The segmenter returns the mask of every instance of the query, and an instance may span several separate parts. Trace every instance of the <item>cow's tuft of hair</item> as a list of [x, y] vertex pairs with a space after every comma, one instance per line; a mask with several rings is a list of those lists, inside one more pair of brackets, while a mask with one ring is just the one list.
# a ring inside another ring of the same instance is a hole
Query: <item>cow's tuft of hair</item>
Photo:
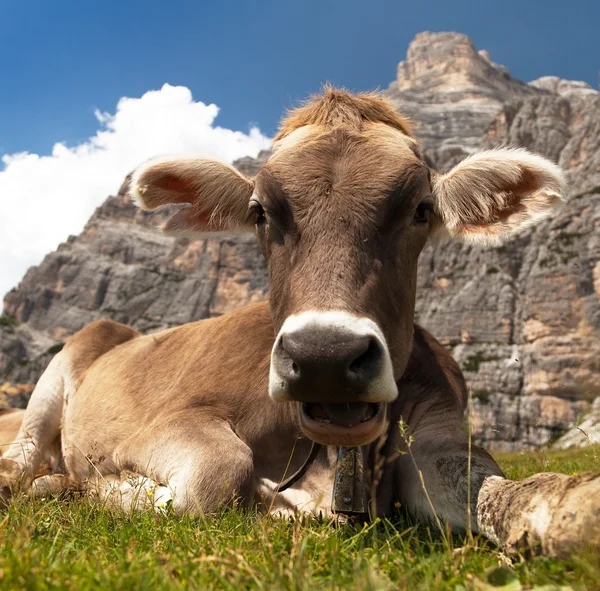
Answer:
[[336, 88], [328, 84], [323, 87], [322, 92], [309, 98], [303, 105], [289, 110], [286, 116], [281, 122], [275, 141], [279, 141], [301, 127], [315, 125], [327, 129], [342, 125], [361, 131], [365, 123], [382, 123], [398, 130], [410, 138], [414, 139], [409, 119], [400, 115], [391, 102], [376, 92], [360, 93], [352, 93], [344, 89]]

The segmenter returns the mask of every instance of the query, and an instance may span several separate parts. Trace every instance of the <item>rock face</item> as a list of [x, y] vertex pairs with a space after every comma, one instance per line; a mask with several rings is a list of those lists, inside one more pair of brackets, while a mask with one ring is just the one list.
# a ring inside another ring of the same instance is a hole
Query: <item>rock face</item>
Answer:
[[474, 431], [479, 441], [491, 447], [514, 448], [533, 447], [550, 442], [565, 430], [599, 393], [598, 382], [600, 351], [600, 281], [600, 193], [586, 193], [570, 200], [554, 218], [498, 248], [485, 249], [456, 244], [446, 244], [427, 249], [421, 258], [417, 319], [451, 349], [467, 377], [474, 396]]
[[415, 123], [415, 131], [425, 148], [425, 156], [436, 169], [445, 170], [479, 147], [482, 137], [495, 117], [507, 101], [538, 95], [539, 90], [510, 77], [507, 69], [493, 62], [487, 52], [478, 53], [469, 37], [454, 33], [435, 33], [425, 32], [417, 35], [409, 47], [406, 60], [399, 63], [397, 71], [397, 79], [391, 83], [385, 93], [394, 103], [399, 111], [411, 118]]
[[600, 93], [582, 82], [566, 81], [551, 77], [545, 77], [532, 82], [529, 86], [545, 90], [556, 88], [557, 92], [550, 94], [543, 94], [508, 102], [495, 117], [484, 137], [484, 144], [489, 145], [506, 143], [526, 146], [534, 151], [547, 156], [559, 164], [567, 173], [570, 196], [593, 190], [600, 186]]
[[[476, 441], [493, 448], [524, 449], [549, 444], [590, 410], [591, 401], [599, 395], [600, 356], [600, 93], [583, 83], [545, 77], [528, 84], [512, 79], [507, 69], [493, 62], [486, 51], [477, 51], [468, 37], [453, 33], [422, 33], [415, 38], [386, 93], [401, 111], [412, 118], [429, 163], [438, 170], [447, 169], [477, 147], [507, 144], [522, 145], [555, 160], [569, 172], [569, 200], [555, 217], [496, 248], [486, 249], [453, 243], [428, 246], [422, 256], [419, 275], [417, 319], [451, 349], [463, 369], [473, 392], [473, 430]], [[5, 404], [23, 406], [33, 383], [66, 336], [101, 316], [112, 318], [148, 332], [221, 313], [267, 296], [266, 266], [251, 236], [192, 241], [161, 236], [155, 229], [163, 215], [138, 212], [121, 192], [99, 207], [80, 236], [71, 238], [27, 273], [18, 287], [7, 294], [0, 324], [0, 380]], [[252, 175], [268, 154], [262, 153], [258, 160], [246, 159], [235, 164]]]

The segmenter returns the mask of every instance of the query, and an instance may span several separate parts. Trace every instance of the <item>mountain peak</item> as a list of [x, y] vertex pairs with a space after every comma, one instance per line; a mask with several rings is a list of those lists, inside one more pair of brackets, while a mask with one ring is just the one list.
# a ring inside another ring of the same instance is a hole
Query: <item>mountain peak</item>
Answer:
[[499, 83], [503, 85], [512, 80], [506, 67], [493, 62], [487, 50], [477, 51], [473, 42], [467, 35], [453, 32], [427, 32], [418, 33], [409, 46], [406, 59], [399, 63], [396, 82], [398, 91], [425, 87], [438, 90], [467, 90], [481, 87], [482, 85], [495, 86]]

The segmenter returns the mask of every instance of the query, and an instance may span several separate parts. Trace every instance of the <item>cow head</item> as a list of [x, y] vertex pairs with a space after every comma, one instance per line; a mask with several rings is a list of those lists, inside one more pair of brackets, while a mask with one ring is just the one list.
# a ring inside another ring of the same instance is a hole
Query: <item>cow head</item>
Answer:
[[384, 98], [371, 94], [356, 95], [328, 88], [324, 93], [289, 114], [275, 139], [272, 155], [254, 178], [247, 178], [230, 166], [210, 160], [193, 158], [152, 161], [138, 168], [132, 179], [132, 194], [145, 210], [175, 203], [185, 205], [165, 224], [165, 232], [190, 235], [235, 230], [254, 231], [269, 266], [271, 312], [276, 334], [271, 360], [269, 395], [277, 401], [299, 401], [301, 426], [309, 437], [324, 444], [363, 445], [378, 437], [385, 427], [385, 409], [398, 395], [396, 381], [403, 375], [411, 351], [418, 257], [430, 236], [442, 233], [468, 241], [490, 242], [518, 230], [547, 214], [560, 199], [563, 182], [560, 170], [550, 162], [519, 148], [477, 152], [441, 176], [428, 169], [407, 123]]

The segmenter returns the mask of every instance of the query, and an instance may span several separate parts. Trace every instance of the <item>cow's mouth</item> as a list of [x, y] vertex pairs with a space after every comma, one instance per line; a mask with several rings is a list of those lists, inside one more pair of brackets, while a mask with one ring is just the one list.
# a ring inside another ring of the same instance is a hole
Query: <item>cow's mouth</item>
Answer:
[[333, 404], [317, 403], [301, 403], [300, 420], [302, 429], [308, 437], [317, 442], [326, 445], [359, 446], [368, 444], [379, 437], [384, 427], [385, 419], [385, 405], [381, 403], [354, 402], [354, 403]]

